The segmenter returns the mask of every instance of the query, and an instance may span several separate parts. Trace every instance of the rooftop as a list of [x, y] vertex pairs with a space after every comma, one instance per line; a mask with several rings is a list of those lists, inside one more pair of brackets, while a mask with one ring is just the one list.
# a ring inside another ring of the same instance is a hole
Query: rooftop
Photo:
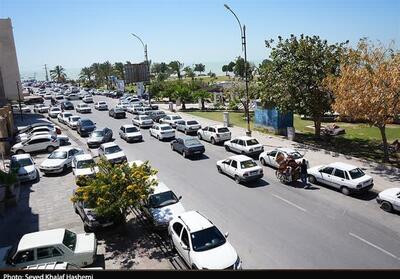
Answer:
[[234, 160], [238, 161], [242, 161], [253, 160], [253, 159], [247, 156], [243, 155], [234, 155], [236, 156], [232, 156], [228, 158]]
[[203, 230], [212, 227], [213, 225], [211, 222], [198, 212], [196, 211], [187, 211], [189, 212], [182, 213], [179, 217], [188, 227], [190, 229], [190, 233]]
[[65, 229], [55, 229], [51, 230], [48, 230], [25, 234], [21, 239], [18, 245], [18, 251], [30, 249], [40, 247], [54, 245], [62, 243], [65, 232]]

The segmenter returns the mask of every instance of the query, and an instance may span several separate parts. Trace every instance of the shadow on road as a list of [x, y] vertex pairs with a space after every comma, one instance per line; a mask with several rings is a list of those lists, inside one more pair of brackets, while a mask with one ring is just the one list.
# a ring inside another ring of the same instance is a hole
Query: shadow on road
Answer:
[[242, 184], [249, 188], [257, 188], [266, 186], [271, 185], [268, 182], [263, 179], [259, 179], [259, 180], [251, 182], [249, 182], [244, 184], [244, 183]]
[[200, 156], [194, 156], [187, 158], [192, 161], [197, 161], [209, 159], [209, 157], [207, 155], [203, 154]]

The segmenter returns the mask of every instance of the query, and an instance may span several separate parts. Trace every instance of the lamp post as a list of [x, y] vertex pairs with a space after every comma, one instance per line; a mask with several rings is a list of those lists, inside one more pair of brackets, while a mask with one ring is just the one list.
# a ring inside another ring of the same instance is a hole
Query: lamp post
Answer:
[[247, 60], [246, 39], [246, 28], [244, 24], [242, 28], [242, 26], [239, 19], [236, 15], [227, 4], [224, 4], [224, 7], [233, 14], [237, 21], [239, 25], [241, 33], [242, 49], [244, 52], [244, 63], [245, 79], [246, 99], [246, 109], [247, 127], [246, 136], [251, 136], [250, 122], [249, 103], [250, 102], [249, 97], [248, 79]]
[[[150, 69], [148, 59], [147, 48], [147, 44], [144, 44], [144, 43], [140, 37], [132, 33], [132, 35], [138, 39], [141, 43], [144, 49], [145, 61], [146, 61], [147, 71], [149, 81], [150, 83]], [[148, 97], [149, 105], [151, 105], [151, 101], [150, 92], [148, 92]]]

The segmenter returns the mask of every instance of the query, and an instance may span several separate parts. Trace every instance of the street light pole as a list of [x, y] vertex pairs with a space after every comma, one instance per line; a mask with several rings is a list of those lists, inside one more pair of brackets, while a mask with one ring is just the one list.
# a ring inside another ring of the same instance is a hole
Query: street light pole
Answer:
[[[138, 39], [141, 43], [144, 49], [144, 53], [145, 57], [147, 72], [149, 81], [150, 83], [150, 66], [148, 60], [147, 44], [144, 44], [140, 37], [132, 33], [132, 35]], [[150, 92], [148, 92], [148, 97], [149, 105], [151, 105], [151, 101]]]
[[224, 4], [224, 7], [233, 14], [237, 21], [239, 25], [241, 33], [241, 37], [242, 49], [244, 52], [244, 62], [245, 80], [246, 100], [246, 107], [247, 129], [246, 134], [247, 136], [251, 136], [250, 122], [249, 103], [250, 102], [249, 97], [248, 79], [247, 60], [246, 36], [246, 27], [244, 24], [242, 29], [242, 26], [239, 19], [236, 15], [227, 4]]

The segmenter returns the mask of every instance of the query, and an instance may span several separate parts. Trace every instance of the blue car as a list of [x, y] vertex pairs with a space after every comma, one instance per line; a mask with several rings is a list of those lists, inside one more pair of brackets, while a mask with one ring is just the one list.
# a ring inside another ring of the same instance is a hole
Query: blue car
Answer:
[[96, 128], [96, 123], [92, 122], [90, 119], [86, 118], [82, 118], [78, 120], [77, 125], [77, 131], [80, 136], [89, 136], [91, 132], [93, 132]]

